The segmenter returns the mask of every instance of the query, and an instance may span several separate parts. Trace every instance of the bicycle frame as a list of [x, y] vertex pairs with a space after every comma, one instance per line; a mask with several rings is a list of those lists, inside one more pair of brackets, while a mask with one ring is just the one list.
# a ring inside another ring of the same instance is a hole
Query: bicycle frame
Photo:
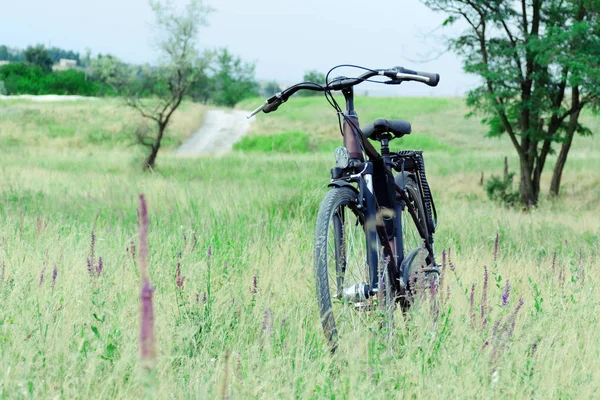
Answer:
[[[378, 239], [382, 246], [385, 259], [384, 263], [390, 272], [390, 279], [395, 287], [395, 292], [402, 294], [406, 282], [400, 279], [403, 273], [400, 268], [405, 257], [402, 236], [402, 211], [407, 208], [419, 230], [420, 237], [425, 237], [425, 233], [421, 229], [415, 208], [407, 199], [404, 189], [394, 185], [399, 199], [395, 199], [393, 206], [394, 215], [395, 238], [391, 242], [384, 226], [377, 223], [379, 210], [378, 201], [373, 185], [373, 163], [369, 161], [364, 162], [363, 150], [371, 161], [383, 157], [386, 170], [391, 171], [389, 150], [387, 150], [387, 142], [382, 144], [386, 151], [382, 151], [381, 156], [377, 151], [367, 140], [363, 140], [359, 125], [359, 120], [354, 108], [353, 89], [349, 88], [342, 91], [346, 101], [346, 112], [343, 125], [343, 137], [344, 147], [348, 150], [350, 157], [354, 161], [356, 169], [361, 168], [343, 182], [332, 182], [331, 186], [346, 186], [348, 181], [358, 182], [359, 203], [360, 201], [364, 210], [364, 225], [367, 248], [367, 262], [369, 269], [371, 282], [369, 282], [370, 296], [378, 292], [380, 275], [378, 265]], [[429, 247], [430, 254], [434, 254]]]

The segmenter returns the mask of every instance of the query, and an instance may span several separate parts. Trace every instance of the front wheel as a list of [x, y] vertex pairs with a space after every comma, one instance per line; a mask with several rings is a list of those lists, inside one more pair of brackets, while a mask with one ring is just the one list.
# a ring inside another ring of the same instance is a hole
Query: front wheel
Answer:
[[[391, 289], [392, 285], [386, 284], [388, 273], [383, 254], [383, 249], [378, 239], [372, 245], [377, 247], [377, 253], [379, 292], [371, 296], [364, 288], [371, 280], [371, 274], [367, 259], [367, 236], [365, 232], [366, 218], [358, 206], [358, 194], [349, 187], [331, 189], [322, 202], [318, 214], [315, 235], [315, 268], [317, 296], [322, 325], [327, 339], [334, 349], [338, 346], [340, 336], [361, 336], [362, 328], [374, 323], [371, 313], [383, 310], [388, 318], [394, 307], [394, 297]], [[347, 295], [354, 292], [354, 296]]]

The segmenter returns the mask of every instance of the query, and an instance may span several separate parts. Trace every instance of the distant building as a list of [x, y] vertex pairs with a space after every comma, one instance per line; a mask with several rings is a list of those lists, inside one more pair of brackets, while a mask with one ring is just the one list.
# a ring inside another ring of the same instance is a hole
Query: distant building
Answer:
[[76, 69], [77, 67], [77, 60], [69, 59], [60, 59], [58, 64], [54, 64], [52, 68], [55, 71], [62, 71], [72, 69]]
[[10, 63], [10, 61], [6, 60], [0, 60], [0, 66], [6, 65]]

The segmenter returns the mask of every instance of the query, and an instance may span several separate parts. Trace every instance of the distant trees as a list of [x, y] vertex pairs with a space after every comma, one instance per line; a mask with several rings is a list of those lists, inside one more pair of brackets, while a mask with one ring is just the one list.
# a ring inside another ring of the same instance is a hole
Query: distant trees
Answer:
[[0, 45], [0, 60], [14, 62], [24, 62], [24, 57], [23, 52], [24, 51], [16, 49], [7, 47], [9, 46], [4, 45]]
[[[303, 82], [313, 82], [318, 83], [324, 85], [325, 83], [325, 74], [322, 73], [316, 70], [310, 70], [305, 73], [303, 77]], [[299, 96], [313, 96], [322, 95], [322, 93], [314, 91], [308, 90], [304, 90], [299, 92]]]
[[238, 102], [246, 98], [258, 95], [259, 86], [254, 77], [255, 66], [250, 63], [242, 61], [239, 57], [232, 55], [227, 48], [222, 48], [214, 51], [210, 56], [211, 62], [209, 67], [212, 73], [212, 77], [214, 94], [211, 99], [217, 104], [232, 107]]
[[483, 122], [489, 126], [489, 135], [508, 135], [519, 158], [520, 166], [520, 189], [521, 201], [525, 206], [534, 205], [538, 202], [541, 178], [548, 156], [554, 152], [556, 147], [560, 149], [551, 179], [550, 194], [558, 196], [562, 174], [575, 134], [590, 135], [591, 131], [582, 124], [579, 118], [585, 107], [600, 107], [600, 8], [598, 0], [423, 0], [431, 9], [447, 13], [446, 26], [461, 20], [467, 28], [462, 34], [450, 40], [449, 47], [462, 57], [465, 71], [481, 77], [481, 85], [469, 92], [467, 103], [484, 116]]
[[50, 72], [52, 69], [53, 61], [50, 57], [44, 46], [40, 44], [35, 46], [29, 46], [24, 52], [24, 57], [26, 62], [32, 65], [36, 65], [40, 67], [43, 72]]
[[282, 89], [280, 85], [275, 81], [271, 81], [264, 83], [264, 84], [261, 89], [261, 96], [266, 97], [270, 97], [279, 92], [281, 92]]

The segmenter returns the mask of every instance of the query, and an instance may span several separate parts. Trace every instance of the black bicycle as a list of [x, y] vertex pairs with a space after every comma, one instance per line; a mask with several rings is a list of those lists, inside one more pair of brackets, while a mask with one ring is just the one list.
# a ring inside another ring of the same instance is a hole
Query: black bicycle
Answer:
[[[438, 284], [439, 269], [435, 262], [433, 247], [433, 236], [437, 222], [437, 215], [425, 173], [424, 159], [421, 151], [390, 152], [389, 141], [411, 133], [411, 125], [408, 121], [379, 119], [361, 129], [354, 107], [354, 86], [378, 76], [386, 80], [376, 82], [393, 85], [408, 81], [416, 81], [437, 87], [440, 75], [414, 71], [400, 67], [376, 70], [350, 65], [339, 65], [328, 72], [324, 85], [313, 82], [303, 82], [292, 86], [268, 99], [247, 118], [261, 111], [266, 113], [273, 112], [299, 90], [321, 91], [337, 113], [344, 145], [335, 149], [336, 167], [331, 169], [331, 189], [322, 201], [318, 214], [315, 235], [315, 269], [317, 296], [323, 329], [328, 340], [335, 350], [341, 336], [348, 335], [369, 323], [370, 316], [379, 309], [389, 322], [398, 303], [404, 311], [410, 306], [419, 287], [424, 288]], [[330, 72], [340, 67], [356, 67], [367, 71], [356, 78], [338, 77], [329, 81]], [[332, 91], [341, 91], [346, 101], [346, 111], [342, 110], [333, 96]], [[368, 139], [380, 142], [380, 153], [375, 149]]]

